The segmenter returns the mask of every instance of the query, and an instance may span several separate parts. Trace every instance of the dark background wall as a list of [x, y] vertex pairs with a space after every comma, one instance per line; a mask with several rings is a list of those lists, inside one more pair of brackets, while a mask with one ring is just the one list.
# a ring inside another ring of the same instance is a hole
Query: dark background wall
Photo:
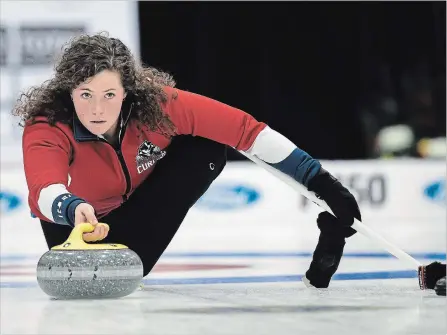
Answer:
[[[147, 64], [160, 68], [173, 74], [180, 88], [208, 96], [244, 110], [282, 133], [303, 149], [320, 159], [356, 159], [370, 157], [373, 136], [384, 125], [403, 122], [419, 124], [422, 112], [422, 133], [445, 134], [445, 2], [411, 2], [343, 3], [327, 2], [139, 2], [139, 12], [142, 60]], [[240, 155], [232, 154], [229, 159], [238, 159]]]

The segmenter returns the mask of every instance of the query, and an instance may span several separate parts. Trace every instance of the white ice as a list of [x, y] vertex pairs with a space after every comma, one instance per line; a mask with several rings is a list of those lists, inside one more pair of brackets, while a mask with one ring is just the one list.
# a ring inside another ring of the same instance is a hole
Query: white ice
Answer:
[[1, 303], [1, 334], [211, 334], [372, 334], [392, 335], [405, 334], [441, 335], [446, 333], [445, 314], [445, 299], [434, 295], [420, 292], [415, 286], [414, 280], [406, 279], [390, 280], [347, 282], [334, 282], [330, 290], [320, 291], [307, 290], [301, 283], [287, 283], [148, 286], [143, 290], [116, 301], [60, 301], [50, 300], [36, 288], [3, 288]]

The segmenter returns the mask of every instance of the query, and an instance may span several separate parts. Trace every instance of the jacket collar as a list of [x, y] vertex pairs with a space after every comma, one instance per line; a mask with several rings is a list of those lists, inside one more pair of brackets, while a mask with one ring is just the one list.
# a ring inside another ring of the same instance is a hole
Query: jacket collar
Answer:
[[100, 140], [99, 136], [93, 134], [84, 127], [74, 112], [73, 123], [73, 129], [74, 137], [77, 142], [96, 141]]
[[[73, 133], [74, 137], [77, 142], [98, 141], [102, 139], [103, 139], [103, 137], [92, 134], [89, 130], [84, 127], [78, 118], [75, 112], [74, 111], [73, 120]], [[123, 119], [123, 112], [121, 113], [120, 118], [121, 118], [119, 126], [120, 127], [120, 131], [126, 128], [128, 121], [130, 117], [130, 114], [132, 110], [133, 104], [129, 107], [129, 111], [127, 114], [126, 120]]]

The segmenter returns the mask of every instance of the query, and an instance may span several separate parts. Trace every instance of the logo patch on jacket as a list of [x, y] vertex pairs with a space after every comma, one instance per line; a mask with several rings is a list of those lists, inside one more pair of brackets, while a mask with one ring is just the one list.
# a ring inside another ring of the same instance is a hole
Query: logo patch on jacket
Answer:
[[163, 150], [159, 147], [146, 140], [139, 146], [136, 158], [137, 170], [140, 175], [142, 173], [153, 166], [157, 161], [161, 159], [166, 155], [166, 151]]

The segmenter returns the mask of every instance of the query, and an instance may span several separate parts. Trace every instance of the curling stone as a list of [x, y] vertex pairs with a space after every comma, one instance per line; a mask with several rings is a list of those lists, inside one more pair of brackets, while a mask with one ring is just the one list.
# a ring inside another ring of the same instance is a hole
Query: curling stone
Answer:
[[37, 265], [37, 280], [41, 289], [50, 296], [57, 299], [91, 299], [120, 298], [128, 295], [135, 291], [139, 286], [143, 277], [143, 263], [137, 254], [126, 246], [121, 244], [88, 244], [83, 239], [83, 233], [93, 232], [94, 228], [90, 223], [83, 223], [76, 226], [72, 231], [69, 237], [63, 244], [53, 247], [40, 258]]

